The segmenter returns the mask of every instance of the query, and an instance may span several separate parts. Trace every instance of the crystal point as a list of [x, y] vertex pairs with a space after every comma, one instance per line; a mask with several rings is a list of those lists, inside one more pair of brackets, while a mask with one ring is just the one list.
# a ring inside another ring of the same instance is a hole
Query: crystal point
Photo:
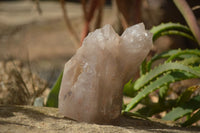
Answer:
[[152, 46], [152, 36], [149, 32], [145, 30], [144, 25], [141, 23], [125, 30], [121, 37], [117, 35], [110, 25], [106, 25], [102, 28], [90, 33], [85, 39], [82, 46], [78, 49], [75, 55], [66, 63], [62, 80], [61, 87], [59, 94], [59, 110], [63, 115], [67, 117], [78, 121], [82, 121], [91, 123], [106, 124], [111, 124], [116, 122], [120, 116], [123, 96], [122, 92], [123, 86], [128, 80], [133, 77], [139, 66], [144, 59], [146, 57]]

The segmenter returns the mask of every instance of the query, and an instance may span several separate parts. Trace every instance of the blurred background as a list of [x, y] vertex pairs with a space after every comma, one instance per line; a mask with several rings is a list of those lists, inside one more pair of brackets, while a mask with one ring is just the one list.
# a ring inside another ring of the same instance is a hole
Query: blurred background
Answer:
[[[37, 74], [42, 79], [46, 80], [48, 84], [48, 88], [52, 86], [59, 74], [63, 69], [65, 64], [73, 55], [76, 51], [77, 48], [81, 46], [82, 41], [89, 31], [90, 32], [106, 24], [111, 24], [120, 35], [126, 27], [142, 22], [143, 22], [147, 29], [165, 22], [178, 22], [184, 24], [186, 24], [182, 16], [174, 4], [172, 0], [103, 0], [71, 0], [67, 1], [61, 0], [60, 1], [54, 0], [50, 1], [44, 0], [0, 0], [0, 62], [6, 62], [13, 60], [19, 60], [24, 66], [28, 65], [31, 72]], [[164, 36], [155, 41], [155, 46], [153, 50], [154, 54], [163, 52], [170, 49], [181, 48], [194, 48], [196, 47], [194, 43], [184, 38], [175, 36]], [[199, 24], [200, 17], [199, 0], [188, 0], [189, 5], [193, 10]], [[3, 63], [0, 67], [5, 66], [5, 64]]]

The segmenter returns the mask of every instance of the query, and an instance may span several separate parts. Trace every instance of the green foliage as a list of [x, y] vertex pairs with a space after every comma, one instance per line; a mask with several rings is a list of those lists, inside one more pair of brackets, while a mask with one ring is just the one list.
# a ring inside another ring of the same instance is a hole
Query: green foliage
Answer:
[[[168, 60], [166, 61], [169, 62], [174, 60], [172, 59], [188, 59], [186, 60], [182, 60], [186, 63], [187, 60], [189, 59], [190, 60], [193, 62], [197, 59], [191, 59], [196, 57], [198, 58], [197, 61], [198, 61], [200, 53], [199, 50], [195, 49], [185, 50], [184, 51], [179, 49], [177, 50], [172, 50], [162, 53], [158, 55], [156, 55], [149, 61], [145, 67], [146, 67], [145, 69], [146, 71], [150, 71], [152, 63], [156, 61], [156, 60], [163, 59], [163, 58]], [[193, 57], [191, 58], [188, 57]], [[182, 64], [184, 64], [183, 62]]]
[[195, 96], [197, 97], [194, 97], [187, 102], [186, 102], [182, 104], [180, 104], [180, 106], [173, 108], [172, 111], [171, 111], [164, 116], [166, 117], [163, 117], [163, 120], [173, 120], [173, 121], [178, 119], [182, 117], [192, 113], [193, 112], [197, 109], [200, 108], [200, 96]]
[[[130, 80], [124, 87], [123, 93], [127, 96], [132, 97], [131, 103], [128, 103], [122, 112], [127, 115], [131, 115], [136, 114], [145, 117], [149, 117], [153, 115], [158, 114], [163, 111], [168, 112], [162, 119], [165, 120], [170, 120], [175, 121], [185, 116], [190, 118], [181, 124], [183, 126], [187, 126], [199, 120], [200, 116], [200, 110], [199, 112], [200, 106], [200, 95], [193, 97], [194, 92], [200, 87], [198, 86], [193, 86], [188, 88], [181, 94], [175, 99], [168, 99], [170, 88], [170, 84], [179, 81], [186, 79], [200, 78], [200, 50], [196, 49], [192, 49], [184, 50], [179, 49], [177, 50], [171, 50], [154, 56], [151, 60], [147, 61], [146, 60], [141, 64], [140, 68], [140, 72], [141, 76], [135, 81]], [[170, 23], [162, 24], [158, 26], [152, 28], [151, 31], [153, 34], [153, 40], [155, 40], [159, 37], [163, 35], [169, 35], [174, 34], [183, 36], [193, 40], [195, 40], [189, 28], [185, 26], [178, 24]], [[148, 96], [152, 92], [157, 94], [159, 99], [157, 103], [152, 103]], [[144, 107], [132, 113], [130, 112], [138, 103], [142, 104]], [[161, 59], [166, 61], [163, 63], [153, 68], [152, 64], [156, 61]], [[195, 110], [199, 110], [195, 113], [194, 112]], [[193, 114], [192, 118], [190, 116]]]
[[194, 114], [194, 115], [186, 121], [184, 123], [180, 124], [185, 127], [186, 126], [187, 126], [191, 125], [199, 120], [200, 120], [200, 109], [195, 113]]
[[139, 92], [138, 93], [131, 101], [127, 106], [125, 110], [125, 111], [129, 111], [138, 104], [139, 100], [140, 101], [144, 98], [150, 93], [163, 86], [173, 82], [185, 79], [187, 79], [195, 77], [195, 75], [189, 74], [188, 72], [188, 74], [184, 72], [171, 72], [167, 73], [163, 73], [163, 76], [160, 77], [155, 80], [149, 80], [148, 82], [149, 84], [145, 86], [145, 85], [140, 86], [143, 88], [144, 86], [144, 89], [143, 89]]
[[58, 78], [51, 90], [48, 96], [46, 106], [49, 107], [58, 107], [58, 97], [61, 83], [63, 74], [63, 73], [62, 71]]
[[[190, 119], [188, 119], [180, 125], [184, 126], [188, 126], [192, 124], [200, 119], [200, 95], [194, 96], [194, 92], [200, 87], [198, 86], [193, 86], [188, 88], [174, 99], [169, 99], [170, 91], [170, 84], [182, 80], [196, 78], [200, 78], [200, 50], [196, 49], [192, 49], [184, 50], [179, 49], [177, 50], [172, 50], [156, 55], [149, 61], [144, 60], [140, 67], [140, 77], [135, 81], [130, 80], [124, 87], [123, 94], [132, 98], [131, 102], [126, 105], [122, 112], [127, 115], [135, 115], [145, 117], [149, 117], [160, 113], [164, 111], [168, 113], [161, 119], [175, 121], [185, 116]], [[159, 37], [163, 35], [169, 35], [174, 34], [186, 37], [195, 41], [195, 39], [192, 34], [189, 28], [180, 24], [166, 23], [152, 28], [150, 31], [153, 33], [153, 41]], [[158, 102], [152, 103], [149, 97], [146, 96], [153, 92], [158, 95]], [[152, 67], [152, 64], [156, 61], [161, 59], [166, 61], [155, 67]], [[139, 102], [143, 107], [134, 112], [130, 112]]]
[[[169, 85], [174, 82], [183, 80], [185, 79], [200, 78], [200, 50], [177, 50], [172, 50], [161, 54], [154, 57], [149, 61], [141, 65], [141, 75], [135, 82], [129, 81], [124, 87], [124, 95], [131, 97], [133, 97], [130, 103], [127, 104], [123, 112], [128, 112], [132, 110], [138, 103], [141, 103], [145, 106], [134, 113], [145, 116], [151, 116], [159, 113], [163, 111], [167, 111], [173, 109], [162, 119], [167, 120], [176, 120], [186, 115], [190, 115], [194, 111], [199, 108], [200, 104], [197, 106], [198, 102], [194, 102], [199, 96], [191, 99], [192, 95], [198, 87], [194, 86], [190, 87], [183, 92], [177, 99], [173, 100], [167, 100], [168, 92], [170, 88]], [[149, 104], [150, 102], [145, 103], [141, 101], [146, 98], [150, 93], [159, 89], [158, 95], [159, 99], [158, 103]], [[165, 62], [156, 67], [152, 68], [152, 64], [159, 59], [165, 59]]]
[[181, 64], [177, 62], [168, 62], [170, 63], [165, 63], [156, 67], [149, 72], [144, 75], [141, 76], [134, 84], [135, 91], [136, 90], [138, 90], [146, 84], [150, 82], [148, 81], [151, 81], [160, 75], [166, 73], [164, 72], [172, 71], [173, 71], [173, 70], [177, 72], [180, 71], [186, 72], [200, 77], [200, 72], [197, 71], [192, 68], [194, 67], [190, 67], [186, 65]]
[[180, 24], [178, 23], [173, 23], [169, 22], [171, 23], [164, 23], [157, 26], [154, 26], [150, 31], [152, 34], [153, 32], [153, 41], [154, 41], [161, 36], [168, 35], [177, 35], [185, 37], [194, 41], [196, 41], [195, 38], [194, 38], [192, 33], [188, 27]]

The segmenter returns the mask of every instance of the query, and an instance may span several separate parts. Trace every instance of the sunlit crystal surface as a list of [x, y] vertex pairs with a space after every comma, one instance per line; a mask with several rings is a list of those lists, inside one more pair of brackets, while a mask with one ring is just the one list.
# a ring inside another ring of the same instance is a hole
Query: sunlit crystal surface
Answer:
[[119, 117], [121, 112], [122, 98], [122, 90], [125, 83], [133, 77], [139, 66], [144, 59], [146, 57], [152, 46], [152, 35], [147, 31], [145, 29], [144, 25], [141, 23], [128, 28], [124, 32], [121, 37], [117, 35], [110, 25], [106, 25], [102, 28], [90, 33], [85, 39], [82, 46], [78, 49], [76, 53], [65, 65], [64, 72], [59, 95], [59, 110], [63, 115], [67, 117], [78, 121], [82, 121], [92, 123], [106, 124], [113, 123], [117, 121]]

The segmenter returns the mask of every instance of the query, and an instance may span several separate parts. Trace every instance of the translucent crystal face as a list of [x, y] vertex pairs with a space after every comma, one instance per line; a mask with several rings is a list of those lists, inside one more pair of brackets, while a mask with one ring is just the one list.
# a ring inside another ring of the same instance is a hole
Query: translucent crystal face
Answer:
[[143, 23], [141, 23], [130, 27], [125, 30], [121, 37], [123, 45], [125, 45], [130, 48], [134, 48], [132, 49], [131, 50], [135, 49], [136, 52], [138, 49], [142, 49], [145, 50], [145, 49], [149, 50], [152, 46], [152, 34], [150, 32], [146, 31]]
[[139, 66], [144, 59], [147, 55], [152, 46], [152, 36], [149, 32], [145, 30], [144, 26], [142, 23], [131, 27], [125, 30], [121, 37], [116, 33], [110, 25], [106, 25], [102, 28], [95, 31], [89, 34], [85, 39], [82, 46], [78, 49], [76, 53], [65, 65], [65, 67], [59, 95], [59, 111], [65, 116], [75, 120], [101, 124], [112, 123], [116, 121], [120, 116], [122, 101], [122, 92], [123, 86], [129, 79], [133, 77]]

